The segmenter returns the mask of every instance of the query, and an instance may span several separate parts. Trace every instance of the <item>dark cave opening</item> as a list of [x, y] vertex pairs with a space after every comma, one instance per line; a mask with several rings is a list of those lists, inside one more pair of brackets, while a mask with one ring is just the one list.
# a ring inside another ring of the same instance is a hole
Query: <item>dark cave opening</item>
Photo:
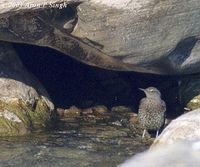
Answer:
[[38, 78], [47, 90], [56, 107], [67, 108], [73, 105], [81, 108], [85, 108], [96, 105], [104, 105], [109, 107], [121, 105], [130, 106], [137, 112], [139, 101], [145, 95], [137, 88], [146, 88], [150, 86], [157, 87], [161, 91], [163, 100], [165, 100], [167, 107], [167, 117], [174, 118], [181, 114], [178, 93], [178, 76], [163, 76], [148, 74], [143, 74], [132, 72], [122, 72], [105, 70], [83, 64], [59, 52], [48, 48], [22, 44], [13, 44], [13, 45], [26, 68]]

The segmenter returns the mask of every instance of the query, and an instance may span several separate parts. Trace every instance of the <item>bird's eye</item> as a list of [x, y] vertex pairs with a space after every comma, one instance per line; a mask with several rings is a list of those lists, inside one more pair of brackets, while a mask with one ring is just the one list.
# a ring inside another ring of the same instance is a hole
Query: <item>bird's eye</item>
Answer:
[[150, 92], [153, 92], [155, 90], [151, 89], [150, 88]]

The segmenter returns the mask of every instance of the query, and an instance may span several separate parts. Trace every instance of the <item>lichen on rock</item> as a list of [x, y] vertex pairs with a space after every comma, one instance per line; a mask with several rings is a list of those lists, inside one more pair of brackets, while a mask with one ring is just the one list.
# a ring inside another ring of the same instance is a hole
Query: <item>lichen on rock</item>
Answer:
[[44, 101], [45, 100], [39, 99], [36, 103], [36, 107], [34, 108], [31, 107], [26, 105], [22, 100], [18, 99], [18, 100], [8, 103], [7, 103], [0, 101], [0, 128], [0, 136], [6, 136], [21, 135], [29, 133], [34, 130], [41, 130], [47, 127], [48, 123], [50, 120], [49, 108]]
[[4, 43], [0, 43], [0, 89], [0, 136], [10, 136], [23, 135], [29, 133], [34, 130], [40, 130], [44, 129], [48, 126], [48, 122], [50, 121], [52, 111], [54, 110], [54, 106], [45, 90], [38, 80], [28, 72], [21, 62], [16, 53], [10, 44]]
[[194, 110], [200, 108], [200, 75], [198, 74], [199, 75], [194, 75], [188, 76], [183, 79], [182, 80], [180, 86], [180, 93], [181, 101], [182, 105], [190, 110]]
[[188, 104], [187, 102], [187, 108], [191, 109], [189, 110], [194, 110], [200, 108], [200, 95], [197, 96], [196, 96], [191, 100], [190, 100]]

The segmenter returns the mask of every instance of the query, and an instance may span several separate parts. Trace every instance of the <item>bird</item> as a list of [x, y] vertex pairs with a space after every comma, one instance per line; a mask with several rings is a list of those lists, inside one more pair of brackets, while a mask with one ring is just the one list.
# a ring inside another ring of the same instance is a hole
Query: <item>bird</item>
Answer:
[[162, 100], [160, 91], [157, 88], [153, 87], [149, 87], [145, 89], [139, 88], [139, 89], [145, 93], [146, 97], [141, 99], [140, 102], [138, 112], [138, 121], [139, 123], [144, 129], [142, 136], [143, 139], [147, 130], [156, 130], [156, 139], [158, 136], [160, 128], [163, 126], [165, 120], [165, 116], [166, 106], [165, 102]]

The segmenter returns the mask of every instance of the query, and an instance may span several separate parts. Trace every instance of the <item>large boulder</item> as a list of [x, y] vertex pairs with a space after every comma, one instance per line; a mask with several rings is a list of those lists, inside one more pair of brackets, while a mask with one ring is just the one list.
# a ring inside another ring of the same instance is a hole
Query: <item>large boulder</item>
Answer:
[[14, 42], [28, 43], [41, 46], [47, 46], [53, 48], [87, 64], [107, 69], [162, 74], [189, 74], [199, 72], [200, 57], [199, 59], [200, 11], [199, 7], [200, 1], [196, 0], [191, 1], [171, 0], [166, 1], [160, 0], [145, 0], [141, 1], [135, 0], [124, 0], [123, 2], [119, 0], [87, 0], [83, 1], [75, 0], [53, 0], [49, 1], [45, 0], [21, 0], [17, 3], [10, 0], [6, 0], [0, 3], [0, 40]]
[[51, 113], [54, 109], [54, 106], [51, 101], [47, 93], [43, 87], [37, 79], [29, 73], [27, 71], [19, 59], [16, 53], [10, 44], [5, 43], [1, 42], [0, 45], [0, 136], [4, 136], [21, 135], [26, 134], [34, 130], [42, 129], [46, 128], [51, 117]]
[[163, 145], [168, 145], [173, 144], [177, 142], [188, 141], [200, 140], [200, 109], [195, 109], [197, 110], [191, 111], [179, 117], [171, 122], [156, 139], [151, 147], [152, 149], [158, 146]]
[[199, 46], [198, 37], [200, 33], [199, 27], [200, 23], [200, 13], [199, 7], [200, 3], [198, 0], [192, 1], [170, 0], [166, 1], [158, 0], [145, 0], [141, 1], [135, 0], [125, 0], [122, 2], [118, 0], [94, 0], [81, 4], [78, 9], [78, 16], [82, 19], [78, 19], [77, 27], [74, 30], [73, 35], [94, 41], [101, 46], [101, 50], [108, 55], [120, 60], [122, 62], [133, 65], [158, 70], [157, 73], [193, 73], [199, 71], [197, 68], [199, 67], [198, 62], [200, 61], [199, 54]]
[[196, 167], [200, 162], [200, 157], [199, 159], [200, 153], [200, 142], [198, 141], [194, 142], [187, 142], [173, 143], [175, 144], [168, 146], [170, 145], [161, 146], [154, 150], [144, 152], [133, 157], [122, 164], [117, 167], [147, 167], [145, 166], [152, 167]]

